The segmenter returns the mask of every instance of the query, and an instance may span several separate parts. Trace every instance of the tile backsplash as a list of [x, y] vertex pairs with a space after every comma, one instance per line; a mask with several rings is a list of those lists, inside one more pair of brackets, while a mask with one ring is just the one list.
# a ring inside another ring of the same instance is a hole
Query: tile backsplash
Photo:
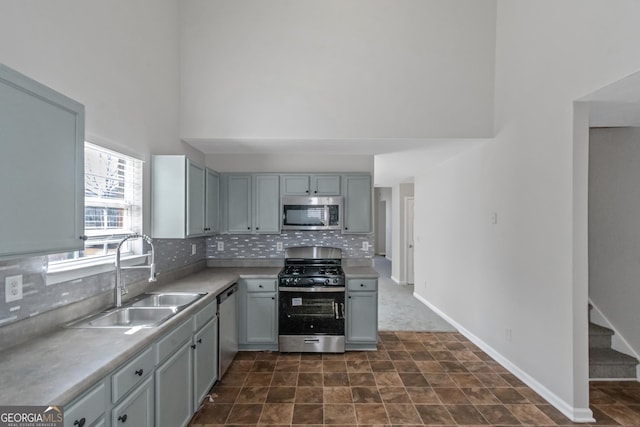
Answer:
[[[89, 276], [82, 278], [54, 284], [47, 286], [46, 276], [47, 256], [35, 256], [33, 257], [19, 258], [0, 262], [0, 327], [76, 302], [113, 290], [115, 283], [115, 277], [114, 270]], [[197, 239], [154, 239], [155, 255], [158, 275], [204, 260], [205, 250], [205, 242], [203, 238]], [[5, 280], [7, 276], [22, 275], [23, 287], [23, 299], [7, 303], [5, 296]], [[129, 270], [125, 273], [126, 283], [132, 283], [143, 279], [149, 273], [144, 270]], [[192, 247], [196, 244], [196, 255], [192, 255]]]
[[[339, 231], [284, 231], [280, 234], [215, 235], [206, 239], [206, 254], [208, 259], [284, 259], [284, 250], [278, 250], [278, 243], [281, 242], [283, 248], [298, 246], [328, 246], [342, 249], [344, 258], [372, 258], [374, 254], [374, 234], [355, 235], [343, 234]], [[223, 250], [218, 250], [218, 242], [223, 244]], [[363, 249], [365, 242], [369, 248]]]

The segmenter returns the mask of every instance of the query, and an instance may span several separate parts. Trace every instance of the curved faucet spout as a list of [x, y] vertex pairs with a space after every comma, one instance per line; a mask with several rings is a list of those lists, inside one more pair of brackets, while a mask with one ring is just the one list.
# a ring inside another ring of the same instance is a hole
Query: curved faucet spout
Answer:
[[[149, 282], [156, 282], [155, 250], [152, 239], [147, 235], [135, 233], [126, 236], [119, 242], [116, 250], [115, 265], [116, 270], [115, 287], [115, 306], [120, 308], [122, 301], [122, 295], [127, 293], [125, 285], [122, 279], [122, 269], [149, 269]], [[122, 245], [128, 240], [142, 238], [150, 247], [150, 251], [147, 255], [149, 256], [149, 261], [147, 265], [137, 266], [122, 267], [120, 257]]]

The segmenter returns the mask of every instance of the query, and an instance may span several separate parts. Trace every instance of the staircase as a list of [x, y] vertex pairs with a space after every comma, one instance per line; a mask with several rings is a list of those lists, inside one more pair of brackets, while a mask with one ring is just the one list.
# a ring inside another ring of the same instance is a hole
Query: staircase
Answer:
[[639, 362], [635, 358], [611, 349], [611, 338], [614, 333], [611, 329], [589, 322], [589, 379], [637, 379], [636, 367]]

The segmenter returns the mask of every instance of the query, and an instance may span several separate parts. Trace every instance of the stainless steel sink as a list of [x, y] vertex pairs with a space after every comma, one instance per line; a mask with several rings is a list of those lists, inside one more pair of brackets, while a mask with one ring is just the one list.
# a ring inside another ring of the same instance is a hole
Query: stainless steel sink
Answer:
[[109, 310], [71, 323], [66, 327], [77, 328], [152, 328], [160, 325], [176, 314], [206, 295], [206, 293], [184, 292], [164, 292], [162, 293], [147, 293], [139, 296], [130, 301], [122, 307]]
[[167, 292], [163, 293], [147, 293], [138, 297], [130, 303], [130, 306], [135, 307], [174, 307], [183, 308], [191, 304], [206, 295], [205, 293], [173, 292]]
[[124, 307], [99, 316], [93, 320], [89, 320], [87, 324], [92, 327], [113, 327], [118, 328], [145, 327], [152, 327], [158, 325], [172, 316], [179, 311], [174, 307]]

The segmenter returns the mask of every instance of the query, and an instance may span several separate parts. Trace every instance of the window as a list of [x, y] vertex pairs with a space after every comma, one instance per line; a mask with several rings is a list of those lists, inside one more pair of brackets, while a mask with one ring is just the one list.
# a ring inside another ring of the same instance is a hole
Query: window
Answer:
[[[87, 237], [84, 250], [53, 255], [49, 255], [49, 263], [55, 265], [77, 260], [95, 261], [114, 254], [120, 240], [129, 233], [142, 233], [142, 161], [89, 143], [85, 142], [85, 233]], [[122, 249], [122, 253], [131, 252], [127, 241]]]

